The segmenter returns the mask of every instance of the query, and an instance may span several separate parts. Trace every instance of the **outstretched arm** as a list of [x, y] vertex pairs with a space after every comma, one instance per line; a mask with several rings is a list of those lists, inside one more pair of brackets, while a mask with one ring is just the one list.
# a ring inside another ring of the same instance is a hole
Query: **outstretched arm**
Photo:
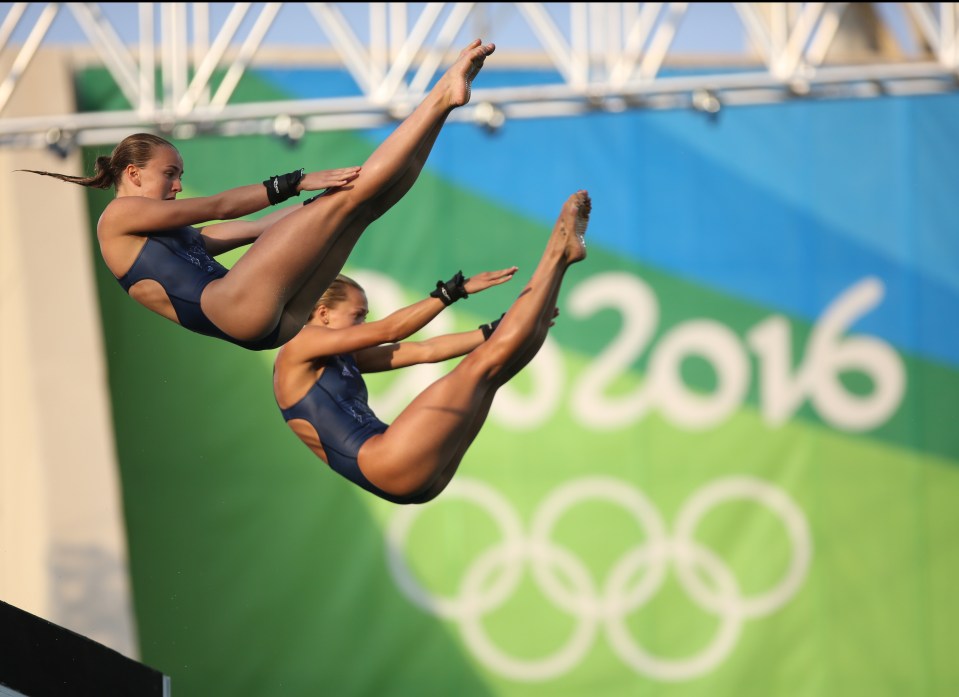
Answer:
[[240, 247], [251, 244], [267, 229], [280, 220], [297, 210], [298, 205], [292, 205], [265, 215], [256, 220], [238, 220], [212, 224], [202, 228], [201, 231], [207, 252], [212, 256], [216, 256]]
[[[438, 298], [432, 296], [394, 312], [380, 320], [358, 324], [347, 328], [331, 329], [315, 324], [308, 325], [283, 348], [291, 360], [309, 362], [328, 356], [355, 352], [359, 368], [364, 371], [365, 351], [386, 344], [393, 346], [423, 328], [445, 308], [446, 304]], [[465, 281], [464, 288], [469, 295], [509, 281], [516, 272], [517, 267], [510, 267], [505, 269], [478, 274]], [[452, 352], [449, 357], [467, 352], [482, 342], [482, 332], [477, 330], [474, 337], [464, 343], [462, 339], [452, 348], [443, 349]], [[383, 352], [374, 352], [369, 360], [372, 366], [382, 366], [385, 362], [379, 357]], [[388, 366], [371, 369], [385, 370]]]
[[[110, 202], [101, 217], [99, 228], [101, 235], [114, 236], [129, 234], [142, 234], [190, 225], [196, 225], [215, 220], [230, 221], [262, 210], [271, 205], [266, 186], [260, 183], [233, 188], [212, 196], [163, 200], [133, 195], [119, 197]], [[359, 167], [346, 168], [306, 173], [297, 185], [297, 191], [315, 191], [344, 186], [359, 175]], [[227, 231], [226, 237], [249, 239], [255, 228], [246, 227], [239, 232]]]
[[[505, 314], [499, 318], [481, 326], [475, 330], [439, 336], [422, 341], [397, 343], [378, 346], [355, 353], [356, 362], [361, 371], [369, 373], [389, 370], [426, 363], [436, 363], [468, 354], [489, 338]], [[559, 310], [554, 308], [553, 317], [558, 316]], [[551, 320], [549, 326], [554, 325]]]
[[485, 339], [484, 333], [479, 329], [469, 331], [444, 335], [421, 341], [385, 344], [355, 352], [355, 359], [361, 371], [367, 373], [379, 372], [426, 363], [435, 363], [465, 355], [483, 343]]

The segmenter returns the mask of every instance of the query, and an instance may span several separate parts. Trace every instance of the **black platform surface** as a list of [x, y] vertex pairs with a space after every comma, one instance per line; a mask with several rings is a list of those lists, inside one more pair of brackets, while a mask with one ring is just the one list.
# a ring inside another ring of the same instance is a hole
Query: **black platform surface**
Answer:
[[0, 601], [0, 697], [162, 697], [170, 697], [170, 678], [162, 673], [88, 638]]

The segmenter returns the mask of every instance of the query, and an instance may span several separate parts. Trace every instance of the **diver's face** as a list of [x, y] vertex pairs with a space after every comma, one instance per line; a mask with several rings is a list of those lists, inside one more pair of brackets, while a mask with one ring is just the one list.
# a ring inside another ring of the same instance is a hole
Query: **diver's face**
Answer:
[[182, 191], [183, 161], [179, 153], [175, 148], [168, 146], [157, 146], [154, 150], [153, 157], [142, 167], [131, 166], [131, 179], [137, 187], [137, 193], [142, 196], [163, 200], [173, 200]]
[[346, 288], [346, 298], [331, 308], [326, 306], [323, 325], [334, 329], [346, 328], [364, 323], [369, 313], [367, 297], [363, 291], [350, 286]]

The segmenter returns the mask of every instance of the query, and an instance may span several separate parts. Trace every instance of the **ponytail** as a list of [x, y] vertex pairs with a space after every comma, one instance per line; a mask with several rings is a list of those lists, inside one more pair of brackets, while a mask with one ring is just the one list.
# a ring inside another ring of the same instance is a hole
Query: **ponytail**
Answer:
[[88, 177], [74, 176], [51, 172], [27, 169], [17, 170], [56, 178], [68, 182], [77, 184], [88, 187], [102, 189], [107, 189], [116, 186], [117, 180], [110, 168], [111, 157], [106, 156], [98, 156], [95, 163], [94, 175]]
[[117, 188], [126, 167], [131, 164], [142, 168], [152, 159], [155, 148], [161, 146], [174, 147], [170, 142], [156, 135], [145, 133], [139, 133], [127, 137], [117, 145], [110, 156], [100, 156], [96, 158], [93, 175], [87, 177], [66, 175], [52, 172], [25, 169], [17, 170], [51, 177], [86, 187], [101, 189]]

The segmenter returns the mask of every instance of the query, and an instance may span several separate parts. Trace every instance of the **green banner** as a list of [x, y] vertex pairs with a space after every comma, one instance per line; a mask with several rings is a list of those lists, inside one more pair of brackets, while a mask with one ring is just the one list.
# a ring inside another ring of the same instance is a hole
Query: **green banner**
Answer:
[[[329, 470], [287, 428], [272, 397], [272, 352], [254, 353], [186, 331], [135, 304], [100, 263], [98, 270], [142, 660], [171, 676], [174, 695], [310, 695], [695, 696], [950, 695], [959, 688], [951, 634], [959, 615], [951, 585], [958, 572], [959, 438], [952, 423], [959, 393], [959, 362], [937, 348], [938, 296], [954, 298], [958, 287], [912, 258], [906, 270], [822, 243], [826, 228], [810, 231], [797, 293], [771, 253], [745, 271], [728, 259], [705, 260], [687, 246], [688, 270], [631, 249], [625, 234], [671, 236], [665, 225], [652, 229], [658, 198], [635, 194], [643, 222], [600, 215], [619, 192], [577, 151], [553, 163], [583, 178], [597, 207], [585, 262], [570, 269], [559, 302], [561, 315], [537, 358], [498, 394], [489, 418], [449, 488], [429, 505], [397, 506], [375, 498]], [[515, 199], [502, 200], [445, 172], [471, 141], [471, 127], [450, 125], [438, 139], [436, 171], [428, 166], [410, 194], [366, 232], [345, 270], [368, 291], [373, 320], [425, 296], [440, 277], [519, 265], [518, 279], [446, 310], [421, 336], [473, 328], [505, 311], [534, 267], [553, 223], [521, 198], [544, 199], [556, 213], [569, 192], [526, 177]], [[359, 165], [377, 144], [369, 134], [309, 134], [295, 150], [268, 136], [177, 140], [186, 165], [186, 196], [205, 195], [296, 167]], [[369, 376], [371, 401], [380, 417], [389, 422], [422, 388], [452, 368], [455, 362]], [[678, 192], [675, 238], [687, 233], [680, 206], [695, 208], [710, 193]], [[597, 136], [593, 120], [539, 129], [544, 140], [564, 130]], [[493, 141], [490, 155], [522, 168], [523, 151]], [[91, 230], [110, 193], [91, 192]], [[749, 227], [723, 227], [729, 245]], [[756, 292], [734, 285], [743, 276], [758, 280]], [[908, 181], [908, 194], [916, 197], [923, 178]], [[613, 132], [599, 150], [616, 151]]]

